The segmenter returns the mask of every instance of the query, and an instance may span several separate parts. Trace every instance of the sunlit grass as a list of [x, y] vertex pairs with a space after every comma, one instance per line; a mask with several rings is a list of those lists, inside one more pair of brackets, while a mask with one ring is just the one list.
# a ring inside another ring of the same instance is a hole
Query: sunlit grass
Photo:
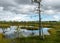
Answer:
[[[60, 32], [57, 32], [57, 30], [60, 30], [60, 25], [56, 25], [56, 22], [55, 24], [53, 23], [46, 23], [48, 24], [44, 23], [43, 22], [43, 27], [48, 27], [53, 28], [49, 30], [49, 33], [52, 35], [45, 36], [45, 39], [43, 40], [40, 39], [39, 36], [32, 37], [22, 38], [9, 39], [3, 38], [3, 36], [4, 35], [0, 34], [0, 43], [60, 43], [60, 34], [59, 36]], [[15, 25], [13, 26], [31, 26], [32, 23], [2, 23], [1, 22], [0, 27], [5, 28]], [[38, 27], [38, 24], [34, 24], [33, 26]], [[29, 27], [26, 29], [31, 29]], [[58, 24], [59, 24], [59, 23], [58, 22]], [[48, 25], [50, 26], [47, 26]]]
[[[51, 35], [45, 35], [45, 39], [43, 40], [40, 39], [39, 36], [30, 37], [24, 38], [18, 38], [12, 39], [8, 39], [1, 37], [3, 38], [0, 38], [0, 43], [60, 43], [60, 37], [59, 39], [60, 35], [59, 37], [60, 32], [55, 31], [57, 30], [51, 29], [50, 32]], [[2, 35], [1, 33], [0, 37], [1, 35]]]

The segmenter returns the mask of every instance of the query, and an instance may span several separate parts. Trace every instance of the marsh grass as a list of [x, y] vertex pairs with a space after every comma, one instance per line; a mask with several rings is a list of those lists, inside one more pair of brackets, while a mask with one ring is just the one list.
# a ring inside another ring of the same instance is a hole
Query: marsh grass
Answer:
[[[57, 22], [53, 23], [54, 22], [48, 23], [46, 22], [41, 24], [43, 24], [43, 27], [48, 27], [53, 28], [50, 30], [49, 31], [51, 35], [47, 36], [46, 35], [44, 40], [41, 40], [39, 37], [39, 36], [32, 37], [22, 38], [9, 39], [3, 38], [1, 33], [0, 35], [1, 39], [0, 37], [0, 43], [60, 43], [60, 32], [57, 32], [57, 30], [60, 30], [60, 21], [58, 24]], [[2, 23], [0, 23], [0, 27], [4, 28], [3, 29], [14, 25], [17, 26], [23, 26], [27, 25], [25, 26], [29, 25], [28, 26], [32, 24], [34, 24], [33, 22], [31, 23], [26, 23], [26, 24], [22, 22], [22, 23], [13, 22], [15, 23], [9, 23], [5, 22], [7, 23], [4, 22]], [[33, 26], [38, 27], [38, 23], [35, 23], [36, 24]], [[31, 28], [26, 28], [29, 29]], [[47, 26], [45, 26], [45, 25], [46, 25]], [[48, 25], [49, 25], [50, 26], [48, 26]]]
[[51, 35], [45, 35], [45, 39], [43, 40], [38, 37], [40, 36], [36, 36], [32, 37], [34, 36], [30, 37], [24, 38], [26, 37], [21, 38], [9, 39], [4, 38], [0, 38], [0, 43], [60, 43], [60, 31], [57, 31], [53, 29], [50, 30], [51, 34], [50, 32]]

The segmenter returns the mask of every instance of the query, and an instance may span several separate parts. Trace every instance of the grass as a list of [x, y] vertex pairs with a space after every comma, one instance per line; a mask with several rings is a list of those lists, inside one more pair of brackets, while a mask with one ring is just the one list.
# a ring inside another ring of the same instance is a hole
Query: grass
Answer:
[[[30, 37], [24, 38], [20, 38], [10, 39], [6, 39], [4, 38], [0, 40], [0, 43], [60, 43], [60, 37], [59, 39], [60, 35], [60, 31], [56, 31], [52, 32], [52, 30], [50, 30], [51, 34], [52, 35], [45, 35], [45, 39], [43, 40], [39, 38], [39, 36]], [[53, 30], [54, 30], [54, 29], [53, 28]]]
[[[11, 42], [20, 43], [55, 43], [55, 39], [54, 38], [49, 36], [47, 37], [43, 40], [41, 40], [37, 35], [36, 37], [32, 37], [24, 38], [17, 38], [13, 40], [8, 39], [4, 39], [0, 40], [0, 43], [13, 43]], [[57, 43], [57, 42], [56, 41], [56, 43]]]
[[49, 35], [45, 36], [45, 39], [43, 40], [38, 37], [40, 36], [29, 37], [25, 38], [21, 38], [9, 39], [3, 38], [1, 39], [0, 37], [0, 43], [60, 43], [60, 37], [59, 39], [60, 35], [60, 31], [56, 31], [53, 29], [48, 32], [51, 32], [51, 35]]
[[[27, 38], [6, 39], [6, 38], [1, 38], [1, 35], [0, 35], [0, 43], [60, 43], [60, 32], [58, 30], [60, 30], [60, 25], [55, 25], [56, 23], [55, 24], [54, 23], [50, 23], [49, 24], [47, 23], [46, 25], [50, 25], [50, 26], [48, 26], [49, 27], [52, 28], [52, 29], [49, 30], [49, 31], [51, 35], [48, 36], [45, 36], [45, 39], [44, 40], [41, 40], [39, 37], [39, 36], [35, 36], [35, 37], [27, 37]], [[15, 24], [15, 23], [0, 23], [0, 27], [2, 27], [2, 28], [7, 28], [7, 27], [10, 27], [12, 24], [18, 26], [19, 25], [19, 26], [22, 25], [22, 26], [25, 26], [25, 25], [31, 25], [31, 23], [26, 23], [26, 24], [23, 24], [21, 23], [21, 24], [18, 23], [18, 24], [17, 23]], [[35, 27], [38, 27], [38, 24], [35, 24]], [[44, 27], [45, 23], [43, 23], [43, 27]], [[56, 24], [59, 24], [60, 22]], [[46, 26], [47, 27], [47, 26]], [[27, 28], [28, 29], [28, 28]]]
[[0, 39], [0, 43], [11, 43], [11, 39], [6, 39], [2, 38], [4, 39]]
[[[51, 30], [51, 35], [45, 35], [45, 39], [43, 40], [40, 39], [39, 36], [32, 37], [22, 38], [17, 38], [15, 39], [16, 43], [60, 43], [60, 37], [59, 39], [60, 35], [60, 31], [54, 31], [53, 33], [51, 29], [50, 32]], [[54, 30], [54, 29], [53, 28], [53, 30]]]
[[16, 43], [54, 43], [55, 42], [54, 39], [53, 39], [49, 36], [47, 37], [43, 40], [42, 40], [37, 36], [35, 37], [24, 38], [20, 39], [22, 38], [18, 38], [16, 39]]

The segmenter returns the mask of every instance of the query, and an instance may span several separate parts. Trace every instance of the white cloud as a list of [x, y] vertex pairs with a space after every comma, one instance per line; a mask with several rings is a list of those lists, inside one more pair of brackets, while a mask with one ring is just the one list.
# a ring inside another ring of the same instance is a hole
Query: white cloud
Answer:
[[[31, 0], [0, 0], [0, 19], [3, 20], [13, 20], [11, 21], [16, 20], [20, 21], [23, 20], [21, 21], [25, 20], [23, 21], [27, 20], [25, 21], [30, 20], [34, 20], [30, 18], [29, 17], [30, 17], [29, 14], [34, 12], [36, 8], [36, 5], [32, 4], [31, 5]], [[51, 14], [60, 14], [60, 7], [59, 3], [60, 5], [60, 0], [42, 0], [42, 2], [43, 6], [41, 8], [44, 12], [45, 16], [47, 14], [53, 15]], [[58, 17], [54, 16], [54, 17], [56, 20], [60, 17], [56, 16]], [[26, 14], [28, 15], [24, 15], [25, 14]], [[27, 17], [25, 16], [29, 16]]]
[[45, 10], [46, 11], [43, 13], [47, 14], [51, 14], [49, 15], [55, 14], [57, 13], [53, 10]]
[[30, 18], [30, 15], [26, 15], [25, 13], [25, 15], [21, 14], [15, 14], [14, 12], [6, 11], [2, 11], [4, 10], [0, 11], [0, 21], [34, 21], [34, 20]]
[[3, 11], [4, 7], [0, 7], [0, 11]]
[[58, 20], [60, 20], [60, 16], [56, 15], [53, 16], [54, 20], [60, 21]]
[[[50, 14], [50, 11], [52, 13], [54, 12], [54, 13], [57, 13], [60, 12], [60, 5], [59, 5], [60, 4], [60, 0], [42, 0], [42, 4], [43, 6], [42, 7], [44, 9], [44, 12], [46, 12], [47, 13], [48, 12], [48, 14]], [[46, 12], [46, 11], [48, 11]]]
[[17, 15], [11, 20], [16, 21], [36, 21], [36, 20], [32, 18], [31, 20], [30, 15], [24, 15], [18, 14], [20, 15]]
[[34, 12], [34, 11], [36, 7], [37, 6], [31, 5], [19, 5], [19, 7], [18, 8], [14, 7], [10, 7], [14, 10], [9, 10], [12, 11], [18, 14], [29, 14], [30, 12]]

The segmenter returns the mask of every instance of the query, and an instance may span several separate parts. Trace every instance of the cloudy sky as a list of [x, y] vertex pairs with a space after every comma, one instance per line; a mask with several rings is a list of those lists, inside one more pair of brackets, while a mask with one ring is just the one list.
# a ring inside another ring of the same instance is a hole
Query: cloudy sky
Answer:
[[[37, 10], [37, 6], [39, 6], [35, 3], [32, 3], [31, 0], [0, 0], [0, 21], [37, 21], [39, 17], [37, 13], [38, 12], [34, 10]], [[42, 12], [41, 13], [42, 21], [60, 21], [60, 0], [42, 0], [41, 4], [42, 6], [41, 5], [41, 10]]]

